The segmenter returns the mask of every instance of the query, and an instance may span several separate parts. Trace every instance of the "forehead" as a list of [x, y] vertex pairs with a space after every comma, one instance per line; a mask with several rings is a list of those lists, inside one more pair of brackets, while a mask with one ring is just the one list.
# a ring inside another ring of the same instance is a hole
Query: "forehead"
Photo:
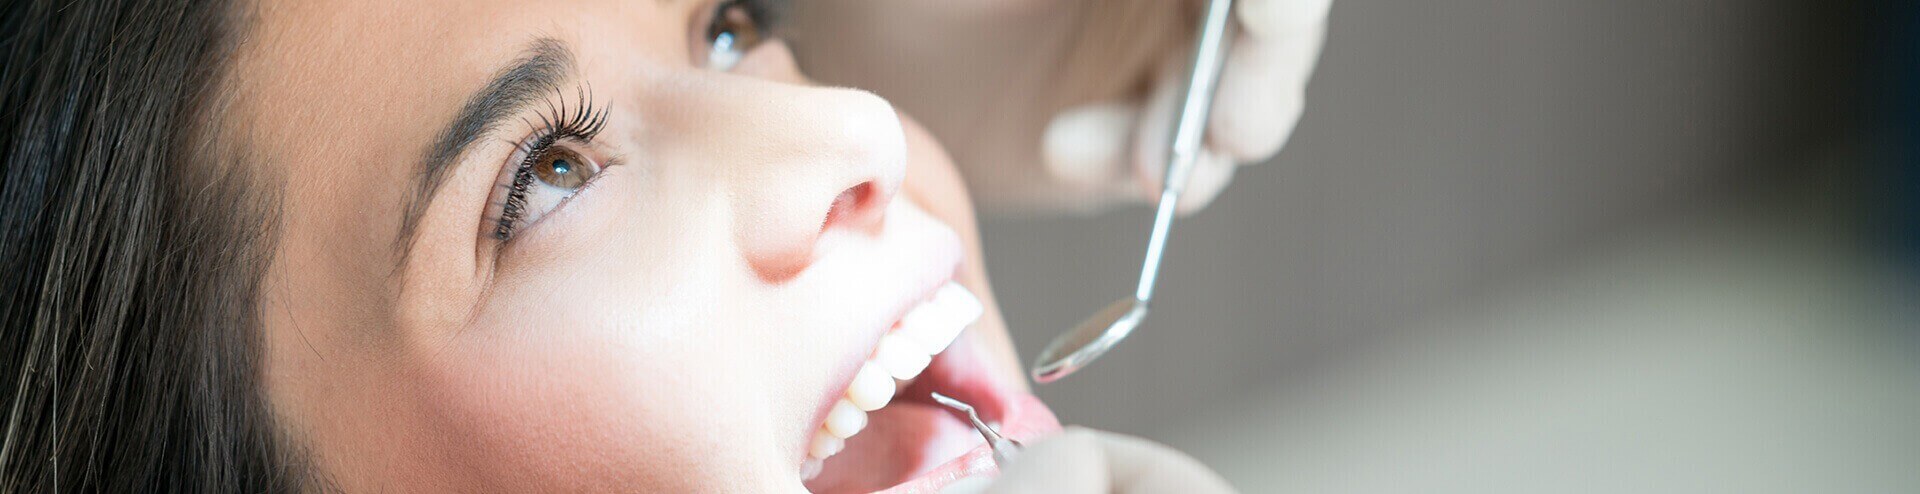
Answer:
[[[318, 1], [269, 1], [259, 5], [235, 64], [236, 82], [259, 144], [291, 151], [325, 151], [336, 158], [351, 155], [337, 146], [349, 144], [384, 153], [421, 145], [421, 139], [453, 112], [469, 93], [480, 88], [489, 76], [519, 56], [531, 39], [552, 38], [568, 44], [588, 72], [619, 73], [610, 69], [629, 61], [683, 57], [688, 41], [686, 11], [661, 2], [591, 1], [530, 3], [498, 0], [381, 2], [362, 0], [326, 0]], [[378, 133], [383, 142], [353, 142], [350, 136]]]
[[402, 250], [398, 237], [425, 149], [474, 91], [481, 89], [494, 74], [522, 56], [529, 42], [546, 37], [566, 43], [574, 54], [583, 80], [601, 90], [619, 86], [639, 72], [630, 67], [687, 59], [691, 4], [642, 1], [521, 2], [498, 0], [424, 0], [397, 2], [358, 0], [269, 0], [255, 5], [231, 69], [234, 99], [225, 133], [248, 144], [257, 165], [281, 180], [281, 234], [273, 272], [301, 293], [288, 296], [319, 307], [365, 307], [361, 317], [379, 318], [396, 288], [395, 268]]

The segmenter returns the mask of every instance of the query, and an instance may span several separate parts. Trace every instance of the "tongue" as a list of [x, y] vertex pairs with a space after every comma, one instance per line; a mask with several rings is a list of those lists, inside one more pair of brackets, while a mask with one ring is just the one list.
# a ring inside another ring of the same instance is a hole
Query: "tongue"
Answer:
[[848, 441], [845, 449], [827, 460], [820, 475], [805, 485], [817, 493], [866, 493], [881, 490], [914, 478], [985, 443], [973, 428], [952, 415], [951, 411], [923, 402], [897, 402], [871, 413], [867, 427]]

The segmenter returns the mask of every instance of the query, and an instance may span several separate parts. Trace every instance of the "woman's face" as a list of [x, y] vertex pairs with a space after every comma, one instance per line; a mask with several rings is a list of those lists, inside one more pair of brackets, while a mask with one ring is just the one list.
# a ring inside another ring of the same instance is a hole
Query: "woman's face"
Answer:
[[[991, 468], [976, 433], [926, 399], [933, 390], [970, 401], [1017, 439], [1050, 432], [1059, 424], [1027, 391], [984, 278], [970, 206], [946, 155], [922, 129], [868, 92], [809, 85], [782, 42], [761, 38], [754, 7], [695, 1], [341, 1], [268, 1], [258, 6], [235, 67], [234, 131], [284, 180], [280, 237], [264, 300], [269, 395], [283, 426], [332, 482], [352, 491], [862, 491], [915, 482], [936, 484]], [[896, 385], [957, 329], [973, 324], [911, 381]], [[816, 476], [809, 458], [837, 450], [834, 438], [859, 430]], [[897, 396], [860, 425], [849, 409], [871, 408], [898, 385]], [[967, 291], [985, 303], [978, 321]]]

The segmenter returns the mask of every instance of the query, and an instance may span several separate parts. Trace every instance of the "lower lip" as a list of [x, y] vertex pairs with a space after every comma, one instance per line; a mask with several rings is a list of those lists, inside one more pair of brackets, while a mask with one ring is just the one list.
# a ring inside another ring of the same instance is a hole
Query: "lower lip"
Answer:
[[[887, 494], [935, 493], [946, 486], [965, 478], [981, 476], [989, 477], [998, 475], [999, 467], [992, 458], [993, 452], [990, 446], [984, 443], [956, 458], [938, 466], [920, 476], [879, 492]], [[1058, 420], [1049, 408], [1035, 396], [1023, 393], [1009, 398], [999, 430], [1002, 435], [1024, 443], [1029, 443], [1057, 433], [1063, 429]]]

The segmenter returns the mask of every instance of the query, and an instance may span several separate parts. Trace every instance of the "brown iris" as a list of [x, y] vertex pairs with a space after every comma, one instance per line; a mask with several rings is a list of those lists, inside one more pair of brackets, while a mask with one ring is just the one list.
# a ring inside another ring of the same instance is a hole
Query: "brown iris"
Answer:
[[597, 173], [597, 168], [577, 153], [563, 148], [553, 148], [543, 153], [533, 165], [532, 169], [537, 178], [548, 185], [570, 190], [578, 189]]
[[730, 2], [720, 7], [708, 29], [708, 40], [720, 40], [723, 35], [729, 37], [727, 48], [744, 53], [762, 42], [765, 34], [756, 17], [749, 7], [738, 2]]

